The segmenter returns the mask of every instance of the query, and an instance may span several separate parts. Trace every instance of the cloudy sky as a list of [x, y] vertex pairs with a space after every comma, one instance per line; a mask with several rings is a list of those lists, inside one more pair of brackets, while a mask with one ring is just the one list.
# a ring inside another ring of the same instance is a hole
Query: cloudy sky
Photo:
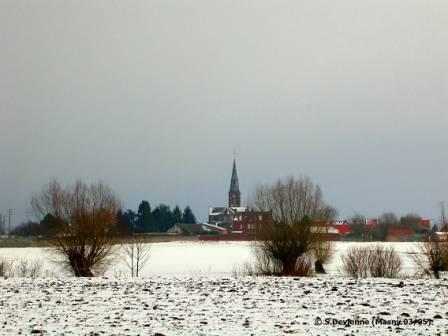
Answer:
[[113, 1], [47, 1], [0, 0], [0, 211], [14, 208], [14, 224], [25, 221], [31, 195], [54, 176], [67, 183], [79, 178], [89, 181], [104, 180], [117, 192], [128, 208], [136, 208], [143, 198], [152, 204], [191, 205], [199, 220], [206, 220], [208, 205], [225, 205], [235, 149], [243, 201], [258, 182], [268, 183], [287, 175], [308, 175], [323, 188], [327, 201], [338, 209], [342, 218], [357, 211], [371, 217], [389, 209], [401, 214], [412, 211], [431, 218], [437, 218], [437, 201], [448, 199], [448, 1], [414, 0], [213, 1], [207, 0]]

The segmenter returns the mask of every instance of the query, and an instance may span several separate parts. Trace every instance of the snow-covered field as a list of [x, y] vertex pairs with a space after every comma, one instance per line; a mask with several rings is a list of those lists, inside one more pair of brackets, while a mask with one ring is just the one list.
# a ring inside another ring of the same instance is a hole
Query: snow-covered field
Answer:
[[422, 280], [376, 279], [363, 280], [359, 282], [345, 278], [332, 277], [307, 278], [196, 277], [152, 277], [128, 280], [119, 280], [108, 278], [84, 279], [29, 279], [12, 278], [0, 281], [0, 333], [4, 335], [28, 334], [77, 335], [244, 335], [372, 335], [440, 335], [448, 333], [448, 281]]
[[[392, 335], [398, 333], [402, 335], [439, 335], [448, 333], [448, 280], [414, 279], [366, 279], [359, 281], [338, 276], [341, 252], [358, 243], [335, 243], [335, 256], [327, 268], [329, 275], [310, 278], [232, 277], [235, 268], [252, 260], [250, 243], [238, 242], [173, 242], [152, 244], [151, 258], [139, 279], [113, 277], [124, 266], [119, 265], [107, 273], [107, 277], [90, 279], [77, 279], [68, 277], [32, 279], [28, 278], [17, 278], [0, 279], [0, 334], [97, 335], [276, 335], [290, 334], [301, 335]], [[48, 250], [40, 248], [2, 248], [0, 257], [15, 258], [43, 258], [47, 269], [55, 269]], [[417, 249], [414, 243], [387, 243], [393, 245], [403, 258], [406, 275], [414, 272], [408, 252]]]
[[[141, 273], [144, 276], [191, 276], [210, 275], [229, 276], [233, 275], [235, 269], [240, 268], [244, 263], [253, 261], [253, 257], [250, 242], [171, 242], [167, 243], [154, 243], [151, 247], [151, 256]], [[50, 261], [54, 259], [48, 249], [40, 248], [0, 248], [0, 257], [14, 258], [19, 259], [24, 257], [29, 258], [41, 258], [45, 264], [44, 268], [54, 270], [58, 267]], [[341, 253], [352, 246], [362, 245], [368, 243], [350, 242], [334, 242], [335, 253], [333, 259], [326, 267], [329, 275], [337, 275], [341, 264]], [[414, 273], [413, 266], [409, 252], [417, 249], [417, 243], [381, 243], [391, 245], [399, 252], [404, 264], [404, 272], [409, 275]], [[105, 274], [111, 276], [121, 270], [126, 273], [126, 267], [119, 263]]]

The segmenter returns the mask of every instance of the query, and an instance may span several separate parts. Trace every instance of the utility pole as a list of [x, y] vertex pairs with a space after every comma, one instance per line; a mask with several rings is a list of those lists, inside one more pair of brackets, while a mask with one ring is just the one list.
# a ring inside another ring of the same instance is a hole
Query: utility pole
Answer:
[[8, 209], [8, 233], [10, 237], [11, 234], [11, 223], [12, 213], [12, 209]]

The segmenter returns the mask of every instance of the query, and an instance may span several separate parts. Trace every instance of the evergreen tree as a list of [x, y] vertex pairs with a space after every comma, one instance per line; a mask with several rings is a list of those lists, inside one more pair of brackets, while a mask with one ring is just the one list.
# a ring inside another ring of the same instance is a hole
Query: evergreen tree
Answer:
[[161, 204], [155, 208], [152, 214], [153, 214], [154, 220], [156, 225], [160, 232], [166, 232], [174, 223], [174, 218], [169, 206], [162, 204]]
[[13, 235], [29, 237], [30, 236], [38, 236], [40, 233], [40, 224], [29, 221], [30, 222], [23, 223], [21, 224], [17, 227], [12, 230], [11, 234]]
[[157, 229], [154, 224], [154, 220], [150, 205], [148, 201], [145, 200], [140, 203], [138, 210], [138, 214], [137, 227], [138, 232], [155, 232], [158, 230]]
[[116, 224], [114, 228], [113, 227], [113, 232], [115, 235], [122, 236], [126, 236], [131, 234], [132, 232], [132, 228], [129, 224], [125, 218], [123, 213], [121, 209], [117, 211], [116, 218]]
[[184, 209], [182, 222], [188, 224], [196, 224], [196, 219], [190, 207], [188, 206]]
[[437, 223], [436, 225], [435, 223], [431, 229], [431, 235], [435, 235], [435, 233], [439, 231]]
[[49, 213], [41, 220], [40, 225], [40, 234], [47, 237], [50, 237], [56, 234], [58, 226], [58, 223], [56, 218]]
[[182, 212], [177, 204], [175, 208], [173, 211], [173, 220], [174, 224], [179, 223], [183, 223], [183, 219]]
[[132, 210], [128, 209], [124, 214], [123, 212], [122, 219], [124, 224], [128, 229], [129, 227], [129, 232], [131, 233], [135, 232], [138, 218], [137, 214]]

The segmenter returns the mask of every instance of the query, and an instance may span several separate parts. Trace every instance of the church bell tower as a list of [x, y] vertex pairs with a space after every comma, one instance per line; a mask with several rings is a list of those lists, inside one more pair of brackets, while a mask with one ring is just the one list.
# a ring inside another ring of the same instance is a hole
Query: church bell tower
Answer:
[[229, 207], [240, 207], [241, 205], [241, 194], [239, 188], [239, 184], [237, 175], [236, 164], [234, 159], [232, 174], [230, 185], [230, 189], [228, 194], [229, 198]]

